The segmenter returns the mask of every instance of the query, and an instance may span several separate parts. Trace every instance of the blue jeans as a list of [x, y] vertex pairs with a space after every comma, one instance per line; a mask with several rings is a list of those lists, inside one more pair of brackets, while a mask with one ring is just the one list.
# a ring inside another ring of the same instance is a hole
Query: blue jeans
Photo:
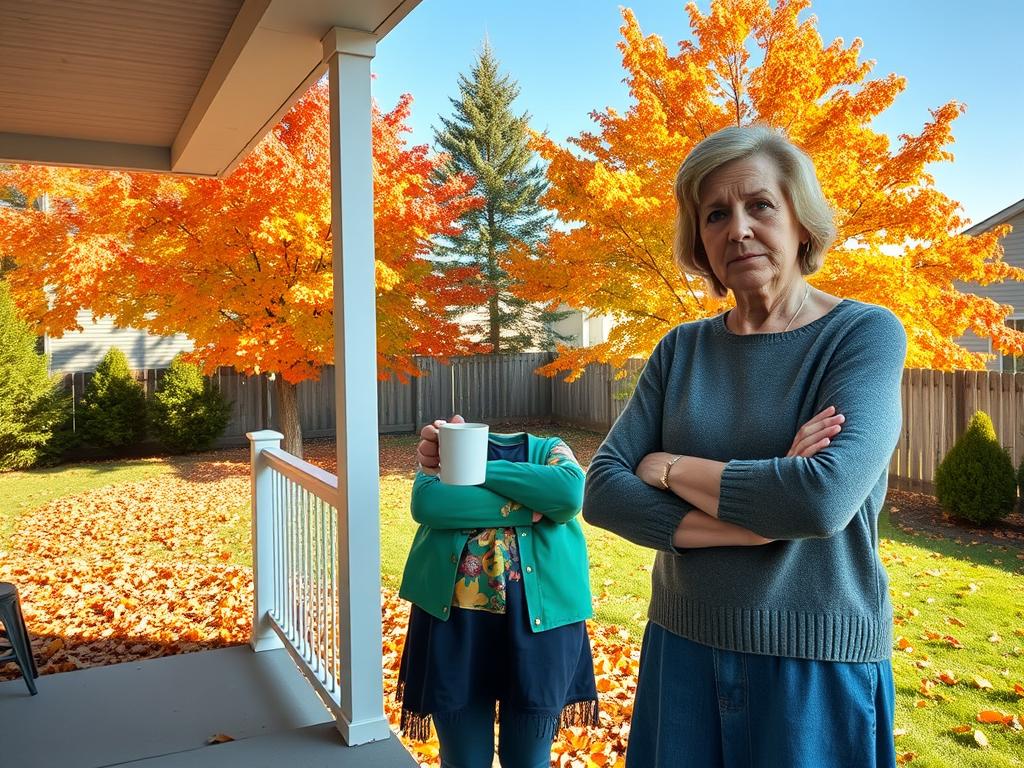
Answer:
[[[495, 701], [468, 707], [454, 714], [437, 714], [432, 718], [438, 738], [442, 768], [491, 768], [494, 755]], [[551, 762], [550, 755], [554, 734], [543, 716], [539, 719], [504, 706], [499, 711], [499, 737], [498, 756], [502, 768], [548, 768]]]
[[893, 722], [895, 694], [891, 662], [843, 663], [767, 656], [722, 650], [692, 642], [649, 621], [645, 632], [635, 704], [625, 759], [628, 768], [895, 768]]

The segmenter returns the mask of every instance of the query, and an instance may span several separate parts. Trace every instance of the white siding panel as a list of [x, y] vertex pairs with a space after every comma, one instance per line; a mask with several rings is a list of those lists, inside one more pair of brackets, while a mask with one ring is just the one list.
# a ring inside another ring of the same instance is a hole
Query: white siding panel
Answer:
[[559, 307], [560, 311], [570, 310], [568, 315], [552, 324], [552, 331], [567, 338], [565, 344], [576, 347], [588, 346], [585, 336], [585, 326], [584, 313], [580, 310], [572, 310], [564, 304]]
[[[984, 286], [979, 286], [975, 284], [958, 284], [958, 288], [969, 291], [978, 295], [988, 297], [1001, 304], [1006, 304], [1013, 307], [1016, 314], [1024, 314], [1024, 282], [1018, 281], [1005, 281], [1001, 283]], [[1015, 217], [1008, 222], [1013, 228], [1012, 232], [1000, 241], [1004, 251], [1004, 261], [1014, 266], [1024, 268], [1024, 213]]]
[[[978, 337], [974, 332], [969, 330], [965, 335], [957, 339], [957, 343], [969, 351], [979, 353], [984, 353], [988, 354], [992, 352], [991, 343], [990, 339]], [[998, 357], [986, 362], [986, 370], [1000, 371], [1000, 365]]]
[[69, 332], [58, 338], [49, 337], [46, 341], [46, 347], [50, 357], [50, 370], [56, 372], [93, 371], [110, 348], [117, 347], [125, 353], [130, 370], [138, 370], [166, 368], [177, 353], [192, 350], [193, 341], [183, 334], [166, 337], [155, 336], [138, 329], [115, 327], [112, 318], [106, 317], [94, 319], [89, 311], [83, 310], [77, 314], [77, 321], [83, 330]]

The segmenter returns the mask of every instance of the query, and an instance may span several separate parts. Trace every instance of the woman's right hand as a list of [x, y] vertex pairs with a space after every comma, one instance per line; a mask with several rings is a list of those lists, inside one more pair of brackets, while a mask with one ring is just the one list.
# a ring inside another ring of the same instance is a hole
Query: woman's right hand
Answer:
[[[442, 425], [450, 422], [440, 419], [423, 427], [420, 434], [421, 439], [417, 445], [416, 457], [420, 468], [426, 475], [438, 475], [440, 462], [439, 451], [439, 430]], [[457, 414], [452, 416], [450, 423], [465, 423], [464, 417]], [[533, 524], [540, 521], [543, 516], [537, 512], [533, 512], [532, 519]]]
[[845, 421], [845, 416], [836, 412], [836, 407], [828, 406], [800, 427], [785, 457], [800, 457], [809, 458], [830, 444], [832, 438], [841, 431], [841, 426]]
[[[420, 435], [421, 439], [417, 445], [416, 457], [421, 470], [426, 474], [437, 475], [440, 462], [439, 451], [439, 428], [448, 422], [442, 419], [438, 419], [422, 428]], [[452, 416], [450, 423], [465, 423], [464, 417], [457, 414]]]

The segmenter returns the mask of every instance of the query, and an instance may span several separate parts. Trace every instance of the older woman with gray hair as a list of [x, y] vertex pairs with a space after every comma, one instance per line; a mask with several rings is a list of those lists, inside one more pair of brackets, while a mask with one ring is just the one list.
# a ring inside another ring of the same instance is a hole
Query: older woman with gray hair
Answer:
[[588, 468], [583, 515], [589, 522], [657, 551], [627, 758], [629, 768], [672, 766], [814, 768], [895, 766], [893, 729], [892, 616], [887, 576], [879, 556], [877, 522], [886, 492], [888, 465], [901, 425], [900, 384], [907, 342], [900, 321], [884, 308], [827, 294], [807, 283], [836, 237], [832, 216], [809, 158], [777, 130], [755, 126], [725, 128], [699, 143], [680, 166], [675, 185], [677, 205], [676, 261], [684, 271], [704, 277], [712, 295], [734, 297], [735, 307], [717, 316], [673, 328], [650, 355], [631, 400]]

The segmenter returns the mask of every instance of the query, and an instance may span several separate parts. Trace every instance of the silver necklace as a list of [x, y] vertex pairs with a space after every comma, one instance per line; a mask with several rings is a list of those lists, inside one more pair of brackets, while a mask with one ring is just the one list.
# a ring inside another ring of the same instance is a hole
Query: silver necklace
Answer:
[[795, 320], [801, 313], [807, 301], [809, 294], [809, 284], [805, 284], [805, 292], [801, 303], [796, 311], [783, 331], [783, 332], [787, 332], [790, 328]]

